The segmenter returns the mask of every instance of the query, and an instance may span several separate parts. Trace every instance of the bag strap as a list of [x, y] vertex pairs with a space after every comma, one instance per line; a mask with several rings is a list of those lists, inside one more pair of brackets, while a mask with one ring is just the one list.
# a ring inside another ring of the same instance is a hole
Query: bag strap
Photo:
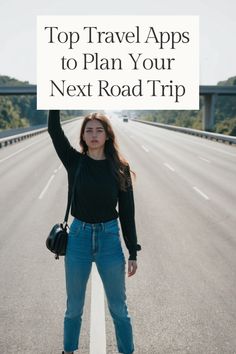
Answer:
[[68, 227], [67, 223], [70, 209], [72, 201], [72, 199], [74, 195], [75, 187], [77, 178], [81, 169], [81, 167], [84, 157], [84, 155], [83, 154], [80, 162], [76, 170], [76, 171], [73, 184], [72, 191], [70, 194], [68, 190], [68, 195], [67, 206], [63, 224], [67, 225]]

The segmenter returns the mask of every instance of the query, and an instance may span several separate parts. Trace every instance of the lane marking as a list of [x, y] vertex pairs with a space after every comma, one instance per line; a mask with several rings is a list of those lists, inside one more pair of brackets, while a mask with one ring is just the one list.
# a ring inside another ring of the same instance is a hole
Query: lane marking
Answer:
[[[213, 150], [226, 154], [230, 156], [236, 157], [236, 154], [234, 154], [230, 152], [226, 151], [216, 148], [213, 147], [206, 144], [204, 144], [197, 142], [192, 141], [188, 139], [187, 138], [188, 142], [190, 142], [192, 144], [200, 145], [200, 146], [205, 148], [205, 147], [209, 149]], [[205, 142], [214, 142], [210, 140], [209, 140], [205, 140]], [[186, 139], [186, 136], [185, 137]], [[232, 147], [233, 149], [233, 146]]]
[[169, 169], [174, 172], [176, 170], [168, 164], [166, 163], [163, 164]]
[[230, 156], [236, 157], [236, 154], [231, 153], [220, 149], [212, 148], [214, 147], [210, 147], [206, 146], [209, 148], [216, 151], [226, 154]]
[[57, 167], [54, 171], [55, 174], [61, 169], [63, 165], [61, 163], [58, 167], [58, 169]]
[[27, 149], [31, 146], [37, 143], [47, 139], [48, 138], [44, 138], [40, 140], [32, 143], [23, 148], [18, 150], [10, 155], [9, 155], [6, 157], [2, 159], [0, 159], [0, 163], [4, 162], [5, 161], [19, 153]]
[[89, 354], [106, 354], [106, 343], [105, 320], [104, 296], [103, 284], [100, 277], [94, 262], [92, 264], [91, 294], [91, 301], [90, 324], [90, 349]]
[[[236, 154], [227, 151], [221, 150], [223, 149], [213, 147], [208, 145], [209, 144], [204, 144], [201, 142], [192, 141], [192, 139], [188, 139], [192, 137], [191, 135], [182, 133], [182, 136], [175, 134], [175, 137], [179, 136], [181, 138], [177, 140], [179, 140], [181, 144], [183, 140], [187, 140], [188, 143], [199, 145], [202, 147], [206, 147], [206, 148], [214, 150], [230, 156], [236, 157]], [[177, 133], [171, 130], [162, 129], [163, 134], [166, 133]], [[213, 141], [209, 139], [205, 139], [204, 142], [207, 143], [216, 143], [220, 144], [220, 143]], [[152, 128], [152, 127], [148, 125], [144, 124], [142, 125], [146, 128]], [[230, 145], [225, 145], [225, 146], [230, 148]], [[197, 138], [199, 138], [201, 137], [195, 136], [193, 137]], [[154, 133], [155, 134], [154, 137], [159, 136]], [[168, 136], [168, 134], [165, 134], [165, 136]], [[151, 132], [155, 131], [152, 129]], [[141, 135], [143, 132], [144, 131], [141, 131]], [[232, 145], [231, 148], [234, 148]], [[161, 130], [160, 128], [159, 133]], [[201, 138], [202, 140], [204, 139], [202, 138]]]
[[50, 184], [54, 178], [56, 173], [61, 169], [63, 165], [61, 163], [58, 168], [54, 170], [54, 174], [52, 175], [46, 185], [38, 198], [38, 199], [42, 199], [48, 188]]
[[206, 162], [211, 163], [211, 161], [207, 159], [200, 156], [199, 155], [199, 159], [200, 159]]
[[198, 193], [204, 198], [207, 200], [211, 199], [204, 193], [199, 189], [198, 188], [194, 186], [193, 189]]
[[142, 147], [146, 152], [149, 152], [149, 150], [150, 149], [146, 148], [143, 144]]
[[39, 196], [38, 199], [42, 199], [48, 188], [53, 179], [54, 179], [55, 175], [54, 173], [50, 178], [46, 185]]

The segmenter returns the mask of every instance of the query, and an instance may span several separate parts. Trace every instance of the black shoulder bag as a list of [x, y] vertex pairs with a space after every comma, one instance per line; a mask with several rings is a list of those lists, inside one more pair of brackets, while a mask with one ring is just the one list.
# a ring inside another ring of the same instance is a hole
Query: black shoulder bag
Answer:
[[68, 233], [69, 227], [67, 223], [69, 214], [69, 212], [74, 194], [76, 181], [80, 171], [83, 159], [83, 155], [82, 158], [76, 171], [74, 180], [73, 184], [72, 193], [68, 193], [68, 198], [66, 211], [64, 221], [63, 223], [58, 223], [54, 225], [49, 234], [46, 240], [46, 246], [49, 250], [55, 254], [55, 259], [59, 259], [59, 256], [63, 256], [66, 254], [66, 250], [68, 238]]

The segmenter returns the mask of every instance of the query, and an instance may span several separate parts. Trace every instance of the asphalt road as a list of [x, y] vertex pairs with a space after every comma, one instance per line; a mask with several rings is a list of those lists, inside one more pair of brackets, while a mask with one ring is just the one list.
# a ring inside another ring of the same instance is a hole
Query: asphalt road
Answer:
[[[136, 353], [141, 354], [231, 354], [236, 353], [236, 148], [207, 140], [135, 122], [124, 123], [114, 116], [112, 122], [121, 150], [137, 175], [134, 189], [136, 224], [139, 242], [143, 249], [138, 255], [138, 270], [136, 275], [126, 280], [128, 305], [133, 324]], [[45, 240], [51, 226], [63, 218], [67, 193], [67, 175], [55, 152], [48, 133], [43, 134], [0, 150], [0, 179], [1, 183], [0, 228], [0, 354], [28, 353], [32, 354], [61, 353], [65, 295], [63, 257], [57, 262], [45, 247]], [[91, 285], [89, 280], [80, 341], [80, 354], [89, 354]], [[117, 354], [113, 325], [110, 315], [105, 306], [106, 344], [107, 354]], [[81, 121], [68, 124], [63, 127], [72, 144], [76, 146]], [[124, 254], [128, 255], [123, 242]]]

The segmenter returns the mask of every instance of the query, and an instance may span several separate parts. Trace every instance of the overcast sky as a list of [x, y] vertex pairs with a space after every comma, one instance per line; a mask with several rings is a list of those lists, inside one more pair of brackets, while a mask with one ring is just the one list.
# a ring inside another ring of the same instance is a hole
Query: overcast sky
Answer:
[[115, 15], [199, 15], [200, 19], [200, 85], [214, 85], [218, 82], [229, 78], [236, 75], [236, 46], [235, 42], [236, 34], [236, 0], [226, 0], [222, 1], [210, 0], [124, 0], [117, 1], [105, 0], [90, 1], [92, 0], [42, 0], [38, 1], [28, 0], [7, 0], [1, 2], [0, 23], [0, 75], [7, 75], [23, 81], [28, 81], [33, 84], [36, 84], [36, 21], [37, 15]]

